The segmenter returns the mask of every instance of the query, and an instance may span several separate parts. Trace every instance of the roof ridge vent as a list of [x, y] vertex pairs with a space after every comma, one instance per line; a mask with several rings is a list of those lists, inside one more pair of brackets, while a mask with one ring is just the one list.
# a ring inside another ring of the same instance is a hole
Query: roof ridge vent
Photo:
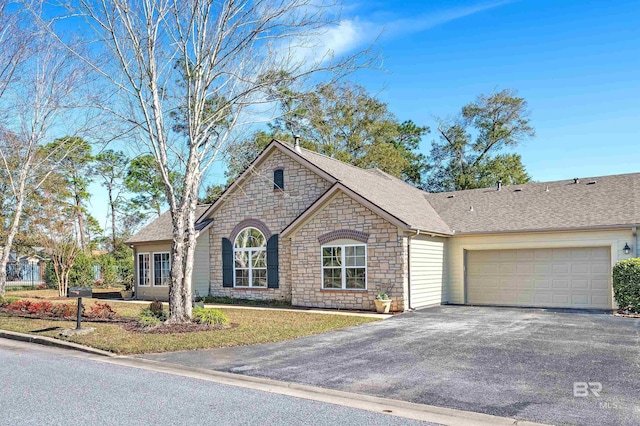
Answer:
[[595, 180], [587, 182], [587, 185], [593, 185], [597, 183], [597, 182], [598, 181]]

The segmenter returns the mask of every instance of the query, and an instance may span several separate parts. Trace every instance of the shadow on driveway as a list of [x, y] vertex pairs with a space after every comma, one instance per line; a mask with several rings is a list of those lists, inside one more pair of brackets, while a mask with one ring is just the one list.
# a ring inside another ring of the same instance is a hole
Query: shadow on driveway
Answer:
[[[244, 374], [408, 401], [540, 422], [560, 424], [640, 425], [640, 320], [615, 317], [605, 314], [505, 308], [454, 306], [441, 306], [408, 313], [386, 320], [286, 342], [231, 348], [146, 355], [142, 357], [183, 365]], [[591, 388], [596, 391], [601, 383], [600, 395], [574, 396], [574, 385], [577, 381], [578, 394], [584, 394], [582, 383], [592, 383]]]

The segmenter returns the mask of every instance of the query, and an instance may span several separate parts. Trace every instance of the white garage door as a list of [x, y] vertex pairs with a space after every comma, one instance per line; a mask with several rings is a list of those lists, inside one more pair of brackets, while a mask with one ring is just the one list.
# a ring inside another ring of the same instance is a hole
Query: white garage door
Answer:
[[565, 248], [467, 251], [466, 288], [468, 304], [487, 304], [517, 306], [583, 308], [600, 309], [612, 309], [610, 280], [611, 274], [610, 247], [593, 247], [591, 248]]

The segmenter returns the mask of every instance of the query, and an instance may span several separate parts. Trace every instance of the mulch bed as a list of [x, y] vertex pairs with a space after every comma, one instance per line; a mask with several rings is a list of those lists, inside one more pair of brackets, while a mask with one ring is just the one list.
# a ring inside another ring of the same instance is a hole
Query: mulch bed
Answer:
[[230, 329], [238, 327], [238, 324], [216, 325], [211, 325], [195, 323], [179, 324], [167, 324], [165, 323], [150, 327], [141, 325], [136, 321], [123, 324], [121, 326], [127, 331], [135, 333], [156, 334], [171, 334], [180, 333], [201, 332], [216, 331]]
[[614, 316], [617, 316], [631, 318], [640, 318], [640, 313], [633, 313], [626, 311], [618, 311], [614, 313]]
[[[11, 311], [4, 307], [0, 307], [0, 312], [11, 316], [23, 318], [59, 321], [76, 321], [76, 316], [68, 317], [61, 317], [52, 315], [40, 314], [32, 314], [24, 312], [19, 312]], [[130, 323], [135, 322], [136, 324], [138, 319], [126, 317], [104, 318], [93, 318], [82, 316], [81, 322], [111, 323]]]

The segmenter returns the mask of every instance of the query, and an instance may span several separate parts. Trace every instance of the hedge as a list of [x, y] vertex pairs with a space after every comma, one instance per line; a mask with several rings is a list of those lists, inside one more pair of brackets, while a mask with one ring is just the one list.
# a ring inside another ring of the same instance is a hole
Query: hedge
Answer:
[[632, 259], [618, 261], [613, 269], [613, 282], [614, 296], [620, 309], [636, 313], [640, 312], [640, 258], [634, 258]]

